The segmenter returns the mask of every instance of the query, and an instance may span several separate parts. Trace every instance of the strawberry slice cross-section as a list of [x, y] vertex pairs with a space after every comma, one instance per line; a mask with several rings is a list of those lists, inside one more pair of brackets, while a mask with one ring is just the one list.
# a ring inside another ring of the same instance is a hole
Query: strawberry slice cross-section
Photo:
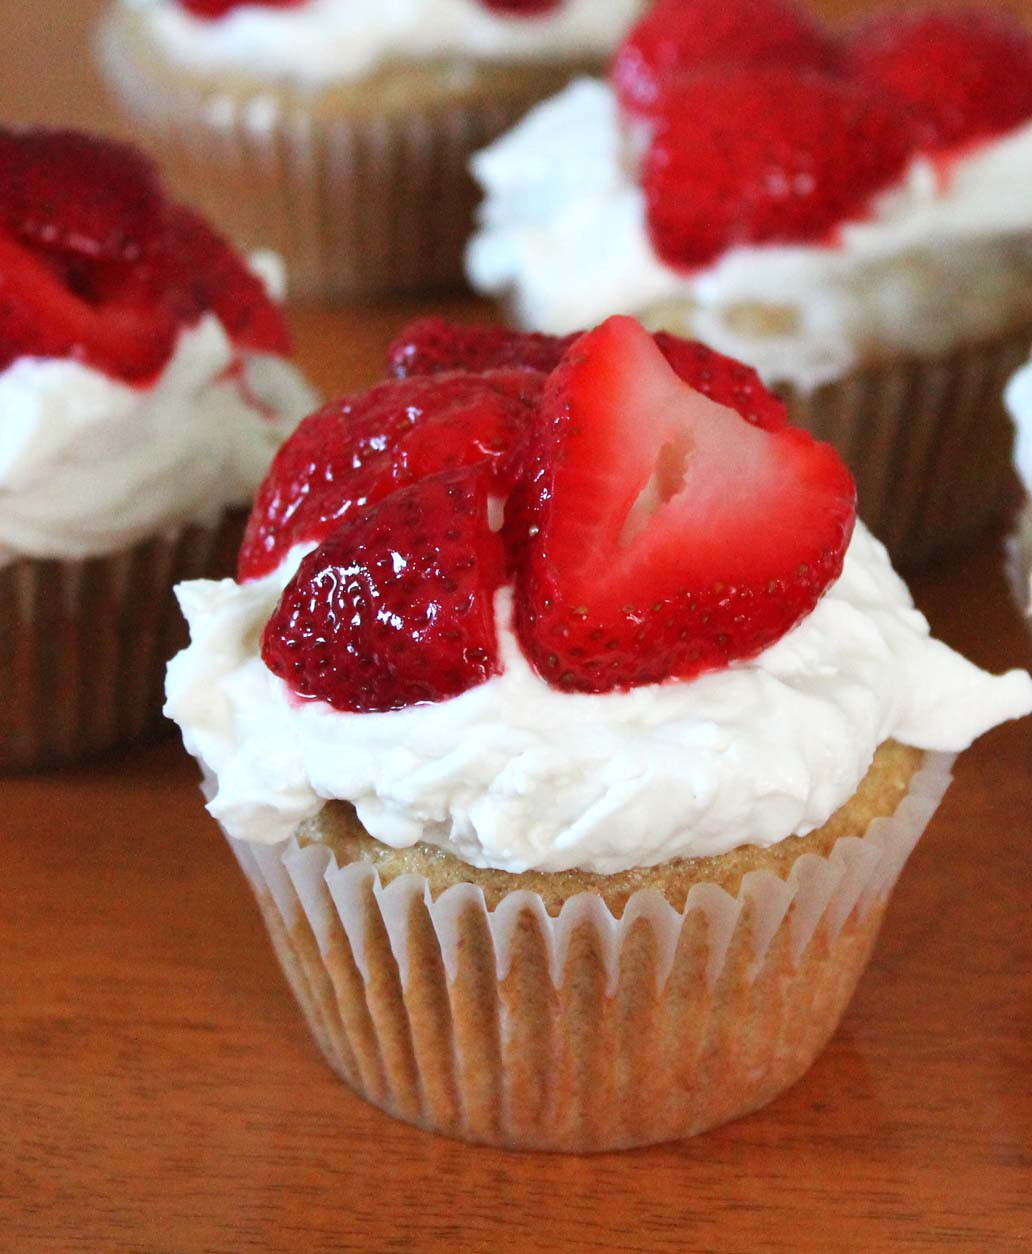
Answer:
[[765, 429], [679, 380], [651, 337], [634, 320], [616, 316], [575, 342], [547, 384], [533, 444], [534, 463], [507, 511], [506, 536], [516, 555], [515, 625], [525, 652], [545, 680], [564, 689], [597, 693], [694, 675], [755, 655], [793, 628], [840, 573], [855, 519], [855, 487], [848, 471], [830, 447], [787, 425]]

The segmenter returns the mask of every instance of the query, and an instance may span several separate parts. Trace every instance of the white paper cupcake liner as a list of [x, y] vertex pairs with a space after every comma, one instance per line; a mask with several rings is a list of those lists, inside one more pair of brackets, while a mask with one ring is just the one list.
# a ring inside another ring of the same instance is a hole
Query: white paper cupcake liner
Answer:
[[189, 526], [114, 554], [77, 560], [22, 559], [0, 567], [0, 772], [22, 771], [74, 761], [117, 747], [143, 742], [172, 727], [162, 716], [165, 662], [186, 642], [185, 625], [171, 589], [180, 580], [231, 574], [245, 515], [235, 510], [211, 526]]
[[973, 541], [1014, 502], [1016, 482], [1012, 464], [1013, 426], [1000, 400], [1008, 378], [1027, 358], [1032, 326], [935, 358], [906, 358], [868, 367], [808, 394], [782, 388], [794, 422], [837, 447], [857, 480], [860, 516], [888, 549], [895, 566], [907, 568], [923, 565]]
[[799, 1078], [834, 1031], [869, 955], [890, 891], [950, 782], [951, 757], [929, 754], [894, 816], [873, 821], [863, 838], [841, 837], [827, 857], [802, 854], [784, 880], [769, 871], [750, 871], [734, 897], [715, 884], [696, 884], [679, 912], [651, 888], [634, 894], [618, 920], [593, 893], [578, 894], [553, 918], [535, 893], [513, 891], [491, 911], [473, 884], [452, 886], [433, 901], [425, 878], [405, 875], [385, 887], [367, 863], [338, 866], [324, 845], [231, 843], [255, 892], [284, 970], [327, 1061], [361, 1096], [403, 1120], [464, 1139], [515, 1148], [598, 1151], [689, 1136], [761, 1106]]
[[271, 82], [260, 90], [226, 89], [163, 64], [133, 33], [132, 18], [115, 11], [102, 31], [98, 47], [104, 73], [143, 140], [153, 147], [177, 193], [223, 227], [242, 247], [272, 247], [285, 258], [294, 296], [350, 298], [463, 284], [463, 248], [470, 234], [478, 193], [467, 168], [469, 157], [515, 123], [543, 95], [559, 88], [567, 76], [560, 67], [545, 85], [521, 93], [510, 84], [493, 99], [485, 88], [481, 101], [439, 99], [391, 113], [333, 107], [332, 88], [317, 90]]

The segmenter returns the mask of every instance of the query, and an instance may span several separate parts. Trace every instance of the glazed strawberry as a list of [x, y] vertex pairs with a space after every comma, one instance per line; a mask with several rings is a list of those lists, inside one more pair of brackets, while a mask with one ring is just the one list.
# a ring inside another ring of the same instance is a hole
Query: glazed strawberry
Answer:
[[471, 372], [518, 367], [549, 372], [557, 365], [563, 354], [579, 333], [564, 337], [518, 332], [502, 326], [469, 326], [449, 322], [442, 318], [431, 317], [415, 321], [406, 327], [388, 348], [388, 371], [392, 376], [400, 378], [462, 369]]
[[95, 365], [120, 378], [133, 382], [147, 379], [159, 371], [171, 351], [177, 326], [160, 307], [112, 297], [98, 302], [88, 274], [75, 265], [63, 266], [39, 257], [0, 230], [0, 371], [22, 356], [69, 358]]
[[[389, 372], [398, 377], [458, 370], [477, 372], [519, 366], [550, 373], [558, 364], [569, 347], [583, 332], [561, 337], [515, 331], [505, 327], [459, 325], [440, 318], [427, 318], [411, 323], [391, 345], [388, 352]], [[755, 424], [773, 430], [788, 422], [785, 404], [766, 389], [753, 369], [736, 360], [718, 353], [698, 341], [683, 339], [665, 331], [654, 334], [655, 342], [680, 377], [712, 399], [729, 406]]]
[[362, 394], [337, 400], [304, 421], [277, 454], [255, 501], [240, 554], [238, 570], [241, 580], [256, 578], [271, 571], [295, 544], [321, 540], [356, 512], [413, 482], [446, 469], [483, 464], [496, 491], [504, 495], [515, 481], [527, 432], [541, 392], [543, 376], [533, 371], [515, 370], [476, 375], [446, 374], [388, 382]]
[[282, 310], [271, 301], [263, 284], [225, 240], [197, 214], [184, 206], [170, 205], [165, 216], [164, 228], [155, 249], [152, 281], [157, 299], [165, 299], [179, 324], [190, 325], [204, 312], [210, 311], [218, 317], [236, 345], [255, 351], [285, 354], [290, 351], [290, 340]]
[[688, 269], [705, 265], [736, 245], [823, 241], [841, 222], [863, 217], [874, 194], [899, 179], [918, 141], [911, 119], [892, 102], [856, 86], [816, 75], [773, 68], [696, 75], [668, 100], [656, 120], [656, 129], [642, 172], [650, 234], [657, 253], [670, 265]]
[[308, 0], [179, 0], [180, 6], [196, 17], [207, 20], [215, 20], [226, 16], [232, 11], [245, 5], [268, 8], [293, 8], [308, 3]]
[[658, 332], [653, 336], [655, 343], [679, 378], [711, 400], [733, 409], [753, 425], [772, 431], [788, 425], [788, 415], [784, 402], [765, 387], [754, 369], [732, 358], [719, 353], [700, 342], [681, 338], [667, 332]]
[[124, 146], [69, 131], [0, 131], [0, 369], [22, 356], [73, 358], [131, 383], [143, 383], [159, 372], [172, 353], [180, 328], [193, 325], [208, 310], [218, 316], [238, 348], [284, 353], [289, 347], [283, 315], [268, 297], [262, 285], [224, 241], [193, 212], [165, 200], [148, 162]]
[[505, 576], [501, 539], [488, 525], [488, 476], [480, 469], [462, 469], [431, 476], [389, 496], [339, 528], [302, 561], [265, 630], [262, 642], [263, 661], [300, 696], [324, 700], [342, 711], [385, 711], [456, 696], [486, 680], [499, 669], [492, 597]]
[[633, 28], [617, 52], [612, 69], [612, 80], [623, 107], [636, 113], [651, 114], [660, 104], [669, 86], [685, 75], [706, 67], [780, 65], [785, 67], [831, 69], [837, 56], [834, 41], [804, 11], [786, 0], [659, 0]]
[[533, 446], [535, 460], [505, 527], [516, 554], [515, 624], [525, 652], [549, 684], [592, 693], [691, 676], [753, 656], [781, 637], [808, 612], [839, 573], [855, 519], [855, 487], [837, 453], [796, 428], [761, 429], [679, 381], [649, 336], [631, 319], [616, 317], [577, 341], [548, 382]]
[[1032, 37], [1020, 24], [982, 9], [889, 13], [875, 18], [860, 28], [849, 45], [849, 65], [856, 78], [894, 94], [914, 110], [924, 124], [923, 141], [928, 147], [948, 147], [1005, 132], [1032, 117]]
[[151, 163], [128, 146], [74, 132], [30, 129], [16, 132], [0, 130], [0, 223], [11, 235], [35, 247], [110, 261], [130, 261], [140, 257], [160, 223], [162, 199]]

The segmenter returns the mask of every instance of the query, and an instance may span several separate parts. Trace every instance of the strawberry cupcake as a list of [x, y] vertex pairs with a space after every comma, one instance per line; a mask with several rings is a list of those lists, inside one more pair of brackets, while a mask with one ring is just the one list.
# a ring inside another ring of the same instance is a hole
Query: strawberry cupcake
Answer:
[[463, 247], [471, 230], [476, 191], [465, 167], [471, 153], [516, 121], [533, 104], [561, 88], [576, 73], [598, 70], [643, 6], [643, 0], [347, 0], [115, 0], [100, 37], [101, 59], [109, 80], [137, 126], [149, 133], [188, 198], [202, 206], [245, 244], [275, 247], [287, 260], [297, 292], [350, 297], [461, 283]]
[[856, 476], [862, 514], [899, 562], [918, 564], [971, 538], [1006, 507], [1011, 496], [1010, 431], [1000, 401], [1003, 385], [1024, 356], [1032, 329], [1032, 38], [1021, 27], [980, 9], [887, 14], [835, 35], [781, 0], [660, 0], [618, 49], [609, 82], [583, 79], [531, 113], [520, 125], [473, 160], [485, 197], [467, 265], [475, 287], [506, 299], [520, 325], [565, 334], [613, 312], [635, 313], [647, 325], [692, 335], [749, 363], [787, 400], [793, 419], [838, 448]]
[[1008, 544], [1010, 569], [1015, 592], [1019, 603], [1026, 614], [1032, 617], [1032, 363], [1027, 363], [1011, 380], [1006, 391], [1005, 400], [1016, 430], [1014, 461], [1026, 497], [1015, 531]]
[[176, 647], [180, 629], [171, 585], [183, 578], [229, 571], [242, 528], [241, 507], [248, 506], [276, 448], [313, 404], [312, 392], [289, 362], [286, 324], [263, 283], [195, 213], [165, 198], [149, 163], [129, 148], [74, 132], [0, 129], [0, 693], [0, 770], [18, 770], [67, 761], [151, 734], [160, 725], [163, 664]]
[[193, 640], [169, 666], [167, 709], [204, 768], [209, 809], [226, 831], [255, 892], [284, 968], [327, 1060], [359, 1094], [404, 1120], [466, 1139], [509, 1147], [596, 1151], [683, 1137], [758, 1108], [800, 1077], [835, 1028], [869, 954], [894, 881], [948, 783], [949, 756], [996, 723], [1032, 712], [1032, 678], [1019, 671], [994, 679], [932, 639], [881, 546], [855, 519], [855, 484], [835, 451], [788, 424], [785, 408], [746, 366], [619, 316], [571, 342], [420, 324], [394, 348], [394, 379], [329, 406], [304, 422], [277, 455], [248, 523], [236, 581], [188, 583], [178, 590]]

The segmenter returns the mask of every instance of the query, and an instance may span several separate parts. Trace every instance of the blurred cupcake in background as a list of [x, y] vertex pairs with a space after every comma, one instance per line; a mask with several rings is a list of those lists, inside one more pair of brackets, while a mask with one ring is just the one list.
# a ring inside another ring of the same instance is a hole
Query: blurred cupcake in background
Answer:
[[1016, 528], [1008, 543], [1009, 568], [1016, 597], [1025, 614], [1032, 618], [1032, 363], [1028, 363], [1011, 379], [1006, 392], [1006, 403], [1016, 428], [1015, 465], [1026, 494], [1026, 499], [1019, 515]]
[[999, 399], [1006, 380], [1025, 356], [1032, 329], [1032, 40], [1020, 26], [980, 10], [885, 14], [845, 32], [832, 33], [783, 0], [660, 0], [618, 49], [609, 82], [584, 78], [530, 113], [518, 127], [474, 158], [473, 169], [486, 194], [467, 264], [473, 285], [506, 301], [521, 326], [564, 335], [615, 311], [633, 313], [650, 326], [693, 336], [748, 362], [787, 399], [794, 420], [836, 445], [857, 478], [861, 512], [898, 562], [913, 566], [976, 536], [1013, 499], [1012, 433]]
[[[150, 164], [132, 149], [70, 131], [0, 131], [0, 754], [0, 770], [21, 770], [71, 760], [152, 734], [161, 724], [162, 669], [181, 635], [171, 586], [185, 576], [231, 571], [246, 508], [277, 447], [314, 403], [314, 395], [288, 359], [289, 341], [281, 312], [262, 281], [197, 214], [165, 198]], [[262, 264], [272, 280], [279, 265]]]
[[477, 193], [465, 167], [470, 154], [517, 120], [532, 104], [562, 87], [575, 73], [599, 69], [644, 4], [640, 0], [264, 0], [116, 0], [99, 35], [102, 67], [133, 121], [167, 162], [178, 191], [204, 208], [242, 244], [272, 246], [288, 260], [294, 290], [305, 295], [357, 296], [459, 283]]

